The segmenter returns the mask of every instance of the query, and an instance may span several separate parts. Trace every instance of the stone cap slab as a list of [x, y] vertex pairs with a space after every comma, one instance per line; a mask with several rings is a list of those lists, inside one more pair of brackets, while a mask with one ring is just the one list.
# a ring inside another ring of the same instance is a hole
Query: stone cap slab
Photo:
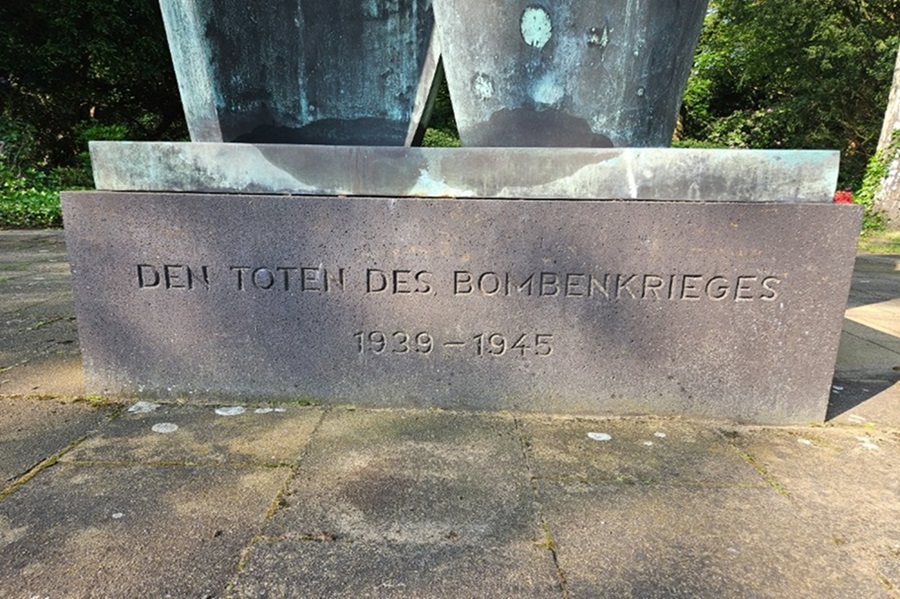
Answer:
[[506, 198], [517, 199], [604, 199], [729, 202], [831, 203], [836, 186], [840, 152], [816, 150], [731, 150], [636, 148], [601, 149], [583, 148], [436, 148], [156, 142], [92, 142], [90, 146], [96, 189], [110, 191], [153, 191], [410, 197]]

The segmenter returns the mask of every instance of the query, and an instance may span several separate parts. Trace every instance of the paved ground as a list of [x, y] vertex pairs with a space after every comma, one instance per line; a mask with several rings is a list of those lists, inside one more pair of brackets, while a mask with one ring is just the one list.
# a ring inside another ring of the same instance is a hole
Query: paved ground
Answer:
[[720, 597], [899, 598], [900, 587], [900, 256], [859, 256], [827, 422], [825, 426], [770, 428], [652, 418], [594, 419], [413, 410], [361, 410], [294, 405], [107, 405], [84, 398], [64, 244], [60, 232], [0, 232], [0, 489], [0, 598], [124, 597], [454, 597]]

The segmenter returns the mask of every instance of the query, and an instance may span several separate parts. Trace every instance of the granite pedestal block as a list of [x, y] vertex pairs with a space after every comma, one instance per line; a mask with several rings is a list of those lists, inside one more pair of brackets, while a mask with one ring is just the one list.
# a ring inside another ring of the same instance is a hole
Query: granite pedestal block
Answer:
[[824, 420], [860, 223], [859, 207], [815, 204], [449, 199], [80, 192], [63, 194], [63, 206], [87, 385], [90, 393], [167, 398], [295, 399], [380, 406], [431, 406], [594, 414], [677, 414], [763, 423], [805, 423]]

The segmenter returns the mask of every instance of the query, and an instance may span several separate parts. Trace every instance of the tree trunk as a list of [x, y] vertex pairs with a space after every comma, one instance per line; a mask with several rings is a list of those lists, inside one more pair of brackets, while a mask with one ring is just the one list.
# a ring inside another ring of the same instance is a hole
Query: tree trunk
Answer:
[[[888, 170], [888, 174], [882, 182], [880, 190], [876, 198], [876, 208], [883, 210], [888, 218], [888, 228], [900, 230], [900, 154], [896, 152]], [[900, 130], [900, 49], [898, 49], [897, 61], [895, 67], [892, 86], [878, 147], [879, 152], [887, 150], [890, 146], [895, 131]]]

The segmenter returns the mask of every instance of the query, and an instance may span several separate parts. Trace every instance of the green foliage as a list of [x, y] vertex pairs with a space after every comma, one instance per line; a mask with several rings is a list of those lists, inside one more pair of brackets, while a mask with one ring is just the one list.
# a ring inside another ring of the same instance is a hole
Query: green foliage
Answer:
[[142, 0], [29, 0], [0, 2], [0, 119], [0, 139], [6, 143], [5, 151], [12, 164], [39, 168], [84, 167], [84, 137], [92, 127], [123, 127], [135, 139], [178, 139], [186, 132], [175, 78], [168, 51], [158, 2]]
[[58, 184], [54, 177], [32, 168], [27, 169], [22, 173], [12, 170], [4, 159], [0, 156], [0, 228], [32, 228], [61, 227], [62, 221]]
[[900, 43], [900, 0], [712, 0], [685, 97], [681, 118], [682, 138], [707, 141], [721, 146], [743, 148], [807, 148], [840, 149], [842, 153], [842, 183], [849, 186], [860, 182], [868, 159], [875, 151], [890, 87], [897, 48]]
[[421, 144], [424, 147], [458, 147], [461, 145], [458, 137], [444, 130], [429, 128], [426, 131]]
[[884, 180], [888, 176], [891, 163], [900, 158], [900, 134], [894, 133], [891, 144], [874, 155], [868, 162], [861, 185], [854, 194], [854, 203], [864, 206], [863, 231], [882, 231], [886, 228], [887, 222], [886, 215], [874, 206]]
[[450, 97], [449, 89], [441, 71], [438, 75], [438, 86], [428, 124], [428, 128], [426, 131], [421, 145], [425, 147], [460, 147], [460, 142]]
[[727, 146], [704, 140], [688, 139], [677, 139], [672, 142], [672, 148], [693, 149], [719, 149], [726, 148]]
[[[74, 134], [82, 151], [78, 154], [76, 166], [50, 168], [45, 162], [42, 169], [29, 165], [23, 155], [28, 157], [33, 150], [28, 144], [28, 136], [16, 136], [14, 127], [6, 130], [12, 134], [13, 144], [4, 143], [4, 154], [0, 155], [0, 227], [17, 228], [38, 228], [62, 226], [59, 190], [91, 188], [93, 184], [88, 143], [95, 140], [122, 140], [127, 136], [128, 130], [122, 125], [103, 125], [89, 120], [74, 126]], [[11, 155], [5, 151], [10, 147], [16, 152]]]

